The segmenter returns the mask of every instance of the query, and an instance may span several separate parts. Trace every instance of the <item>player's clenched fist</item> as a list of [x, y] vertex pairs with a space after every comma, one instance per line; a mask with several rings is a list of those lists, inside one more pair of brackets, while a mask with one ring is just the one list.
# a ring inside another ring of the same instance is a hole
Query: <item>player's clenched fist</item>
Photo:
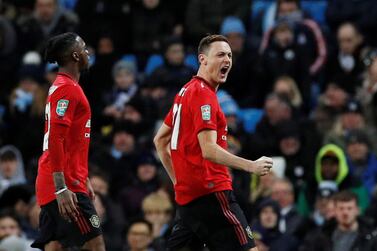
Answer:
[[271, 158], [264, 156], [262, 156], [262, 157], [252, 162], [252, 166], [250, 167], [248, 171], [256, 174], [260, 176], [262, 176], [268, 174], [273, 165], [273, 162]]

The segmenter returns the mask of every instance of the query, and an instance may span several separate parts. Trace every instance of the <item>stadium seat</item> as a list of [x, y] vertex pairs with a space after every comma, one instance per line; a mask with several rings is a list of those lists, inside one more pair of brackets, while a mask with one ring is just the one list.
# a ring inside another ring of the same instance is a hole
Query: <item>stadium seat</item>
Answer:
[[64, 8], [70, 10], [74, 10], [75, 6], [76, 6], [77, 0], [59, 0], [59, 5]]
[[246, 132], [251, 133], [253, 133], [257, 124], [261, 119], [263, 115], [264, 114], [263, 109], [251, 108], [246, 108], [244, 109], [240, 109], [238, 115], [238, 117], [242, 123]]
[[185, 65], [192, 67], [195, 70], [197, 70], [199, 67], [198, 61], [196, 55], [192, 54], [187, 54], [185, 58]]
[[252, 19], [254, 19], [261, 13], [265, 13], [265, 12], [272, 4], [276, 2], [277, 1], [271, 0], [254, 0], [251, 7]]
[[163, 64], [164, 60], [162, 56], [159, 54], [153, 54], [148, 58], [144, 73], [145, 72], [148, 75], [152, 73], [156, 68]]
[[321, 26], [325, 25], [326, 23], [325, 17], [325, 13], [327, 6], [327, 1], [325, 0], [305, 0], [301, 2], [303, 10], [304, 10]]

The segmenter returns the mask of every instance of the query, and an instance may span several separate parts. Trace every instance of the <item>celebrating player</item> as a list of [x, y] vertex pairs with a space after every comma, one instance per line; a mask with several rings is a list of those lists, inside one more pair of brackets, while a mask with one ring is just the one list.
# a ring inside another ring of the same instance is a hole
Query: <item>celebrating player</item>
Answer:
[[80, 72], [88, 68], [89, 55], [84, 41], [75, 33], [64, 33], [50, 39], [47, 43], [45, 55], [46, 60], [50, 62], [57, 62], [59, 66], [58, 76], [49, 90], [45, 112], [45, 132], [43, 146], [43, 154], [39, 160], [38, 174], [36, 182], [36, 194], [38, 203], [41, 207], [40, 222], [40, 235], [31, 246], [49, 251], [72, 247], [81, 247], [86, 250], [104, 251], [105, 247], [100, 226], [100, 220], [91, 201], [95, 196], [88, 177], [88, 152], [90, 137], [90, 123], [91, 113], [88, 101], [78, 82], [80, 77]]
[[185, 85], [176, 96], [172, 107], [155, 137], [154, 142], [161, 160], [174, 185], [177, 205], [177, 219], [168, 243], [169, 250], [200, 250], [205, 245], [211, 250], [233, 251], [242, 250], [257, 250], [252, 233], [244, 215], [235, 199], [232, 189], [232, 182], [227, 166], [262, 175], [269, 173], [272, 163], [271, 158], [263, 157], [255, 161], [248, 160], [234, 155], [227, 151], [227, 127], [225, 117], [219, 105], [216, 94], [219, 85], [225, 82], [232, 65], [232, 53], [227, 39], [220, 35], [209, 35], [202, 39], [198, 48], [198, 57], [200, 64], [197, 76]]

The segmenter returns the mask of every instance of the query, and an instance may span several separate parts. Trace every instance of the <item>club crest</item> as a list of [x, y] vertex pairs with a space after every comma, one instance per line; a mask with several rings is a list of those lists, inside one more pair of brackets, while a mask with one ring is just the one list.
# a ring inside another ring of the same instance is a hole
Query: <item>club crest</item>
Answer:
[[100, 220], [98, 215], [92, 215], [89, 220], [90, 220], [91, 223], [93, 227], [98, 228], [100, 227]]

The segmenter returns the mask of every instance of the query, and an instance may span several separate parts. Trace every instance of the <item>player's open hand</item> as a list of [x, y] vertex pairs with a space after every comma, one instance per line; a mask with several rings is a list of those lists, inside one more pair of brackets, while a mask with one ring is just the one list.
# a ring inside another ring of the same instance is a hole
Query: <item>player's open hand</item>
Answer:
[[273, 162], [271, 158], [264, 156], [262, 156], [262, 157], [254, 161], [252, 166], [251, 171], [252, 172], [260, 176], [263, 176], [269, 173], [273, 165]]
[[77, 207], [78, 200], [77, 199], [76, 194], [71, 191], [67, 189], [67, 190], [57, 195], [56, 196], [60, 214], [61, 214], [63, 218], [69, 221], [70, 219], [76, 220], [76, 219], [79, 214]]

